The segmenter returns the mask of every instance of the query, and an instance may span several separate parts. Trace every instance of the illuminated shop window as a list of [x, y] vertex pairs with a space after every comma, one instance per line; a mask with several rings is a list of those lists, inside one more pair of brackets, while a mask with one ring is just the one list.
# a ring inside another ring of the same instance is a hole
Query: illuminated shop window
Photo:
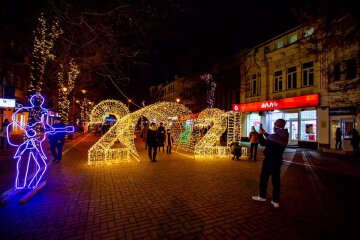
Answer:
[[258, 132], [260, 125], [261, 121], [261, 117], [256, 113], [251, 113], [253, 114], [249, 114], [247, 129], [247, 132], [248, 134], [251, 130], [251, 128], [253, 125]]
[[316, 130], [317, 127], [316, 122], [316, 110], [311, 110], [307, 111], [302, 111], [300, 115], [301, 120], [300, 133], [300, 140], [305, 141], [317, 141]]

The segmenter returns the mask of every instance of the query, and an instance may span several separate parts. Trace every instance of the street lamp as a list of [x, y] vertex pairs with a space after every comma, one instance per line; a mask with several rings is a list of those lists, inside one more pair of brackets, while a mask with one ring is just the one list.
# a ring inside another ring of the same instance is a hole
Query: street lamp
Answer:
[[180, 102], [180, 98], [176, 98], [176, 102], [179, 103]]

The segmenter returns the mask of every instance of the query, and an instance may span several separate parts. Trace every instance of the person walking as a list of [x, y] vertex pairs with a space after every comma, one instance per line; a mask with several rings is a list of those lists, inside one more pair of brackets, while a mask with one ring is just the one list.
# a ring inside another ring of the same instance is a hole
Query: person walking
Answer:
[[147, 137], [148, 125], [146, 124], [144, 124], [142, 131], [141, 129], [141, 134], [144, 142], [145, 144], [145, 148], [146, 150], [148, 146], [147, 143]]
[[350, 143], [352, 145], [353, 149], [353, 153], [355, 158], [359, 158], [360, 156], [360, 149], [359, 145], [360, 139], [359, 133], [355, 128], [353, 129], [352, 130], [352, 137]]
[[[56, 164], [57, 163], [61, 162], [62, 158], [62, 150], [65, 143], [65, 140], [66, 132], [57, 132], [54, 134], [49, 134], [49, 138], [50, 148], [53, 158], [53, 160]], [[65, 129], [66, 127], [61, 118], [60, 117], [56, 117], [54, 120], [54, 123], [52, 127], [55, 128], [61, 129], [63, 128]]]
[[165, 140], [166, 152], [167, 154], [171, 154], [172, 147], [174, 140], [170, 129], [167, 129], [166, 135], [165, 136]]
[[254, 126], [252, 126], [249, 134], [250, 144], [250, 155], [249, 160], [251, 160], [253, 158], [254, 161], [256, 161], [257, 152], [259, 141], [259, 135], [257, 131], [256, 131]]
[[9, 146], [9, 145], [7, 141], [7, 136], [8, 134], [7, 127], [10, 123], [8, 119], [5, 119], [3, 123], [2, 122], [2, 126], [0, 132], [0, 148], [3, 149], [6, 147], [7, 149]]
[[158, 141], [159, 153], [160, 151], [161, 146], [163, 149], [163, 153], [165, 149], [164, 147], [165, 145], [165, 127], [164, 127], [162, 122], [160, 122], [160, 126], [158, 128]]
[[289, 134], [287, 129], [284, 129], [286, 122], [284, 119], [277, 119], [274, 123], [274, 134], [268, 134], [263, 128], [259, 132], [259, 139], [260, 145], [265, 146], [264, 153], [265, 158], [264, 158], [261, 171], [259, 185], [259, 192], [257, 196], [252, 196], [253, 200], [262, 202], [266, 201], [268, 181], [271, 175], [272, 181], [273, 193], [271, 202], [275, 208], [279, 208], [280, 192], [280, 176], [282, 161], [283, 154], [289, 138]]
[[152, 122], [150, 125], [149, 129], [147, 131], [147, 135], [146, 140], [147, 138], [148, 152], [149, 160], [152, 162], [156, 162], [157, 147], [158, 141], [158, 134], [155, 122]]
[[336, 139], [335, 147], [336, 151], [337, 149], [341, 150], [342, 148], [342, 134], [343, 136], [341, 129], [338, 127], [337, 127], [335, 135], [335, 141]]

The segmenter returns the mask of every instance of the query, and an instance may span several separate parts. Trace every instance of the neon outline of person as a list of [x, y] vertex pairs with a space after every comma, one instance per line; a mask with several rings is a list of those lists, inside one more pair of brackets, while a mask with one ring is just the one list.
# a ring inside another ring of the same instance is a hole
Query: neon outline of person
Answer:
[[[13, 158], [17, 160], [17, 172], [15, 182], [15, 189], [31, 188], [35, 188], [39, 183], [47, 168], [46, 157], [43, 150], [42, 143], [46, 138], [46, 134], [54, 134], [58, 132], [74, 132], [74, 126], [69, 126], [65, 128], [53, 128], [49, 123], [49, 117], [48, 110], [42, 107], [45, 99], [39, 94], [35, 94], [30, 99], [31, 107], [22, 107], [15, 112], [12, 117], [12, 123], [7, 126], [7, 131], [9, 132], [9, 127], [14, 124], [20, 127], [26, 134], [26, 140], [20, 145], [12, 143], [8, 133], [8, 142], [13, 146], [17, 146], [18, 148]], [[29, 119], [28, 124], [24, 124], [15, 120], [18, 113], [27, 110], [29, 111]], [[34, 160], [36, 169], [29, 183], [27, 183], [29, 168], [31, 160]], [[21, 168], [24, 153], [28, 153], [26, 168], [24, 173]], [[41, 137], [40, 133], [35, 130], [38, 125], [44, 128], [44, 133]], [[23, 186], [20, 186], [20, 184], [19, 177], [22, 177]], [[41, 161], [39, 161], [36, 157], [39, 153]], [[44, 115], [46, 115], [46, 119], [44, 119]], [[40, 171], [41, 171], [40, 176], [38, 176]], [[19, 175], [23, 174], [23, 176]]]

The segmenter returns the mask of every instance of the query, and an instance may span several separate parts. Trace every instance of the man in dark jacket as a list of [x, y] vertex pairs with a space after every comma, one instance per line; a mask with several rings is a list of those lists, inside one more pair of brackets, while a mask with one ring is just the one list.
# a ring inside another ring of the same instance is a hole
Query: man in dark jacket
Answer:
[[160, 122], [160, 127], [159, 125], [157, 132], [158, 130], [158, 136], [157, 134], [158, 139], [158, 143], [159, 151], [160, 153], [160, 149], [161, 147], [163, 148], [163, 152], [164, 152], [165, 140], [165, 127], [164, 127], [162, 122]]
[[[62, 157], [62, 150], [63, 146], [65, 143], [65, 137], [66, 133], [64, 132], [55, 132], [54, 134], [50, 134], [49, 137], [50, 149], [53, 157], [53, 161], [56, 163], [58, 163], [61, 161]], [[53, 127], [56, 128], [64, 128], [66, 127], [64, 123], [62, 122], [61, 118], [57, 117], [54, 119], [54, 123]]]
[[[284, 129], [286, 122], [284, 119], [277, 119], [274, 123], [274, 133], [270, 135], [263, 130], [259, 131], [259, 139], [260, 145], [265, 146], [264, 153], [265, 157], [263, 161], [262, 168], [260, 176], [259, 193], [257, 196], [253, 196], [252, 199], [260, 202], [266, 201], [267, 189], [269, 177], [271, 176], [273, 189], [272, 200], [271, 202], [275, 208], [279, 208], [280, 192], [280, 174], [282, 162], [282, 157], [289, 138], [289, 134], [287, 129]], [[265, 140], [264, 135], [266, 138]]]
[[155, 162], [157, 161], [156, 158], [157, 151], [158, 133], [156, 126], [156, 125], [153, 121], [150, 125], [150, 126], [147, 131], [147, 135], [146, 139], [148, 147], [148, 155], [151, 162]]

